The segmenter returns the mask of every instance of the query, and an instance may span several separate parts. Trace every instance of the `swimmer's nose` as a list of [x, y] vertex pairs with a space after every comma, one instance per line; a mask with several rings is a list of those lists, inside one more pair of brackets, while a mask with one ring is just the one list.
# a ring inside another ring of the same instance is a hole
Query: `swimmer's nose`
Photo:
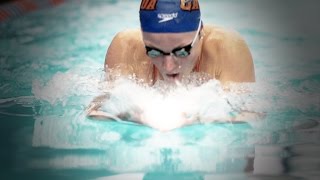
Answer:
[[167, 72], [171, 72], [175, 70], [178, 66], [178, 62], [176, 61], [172, 55], [168, 55], [163, 57], [164, 58], [163, 65]]

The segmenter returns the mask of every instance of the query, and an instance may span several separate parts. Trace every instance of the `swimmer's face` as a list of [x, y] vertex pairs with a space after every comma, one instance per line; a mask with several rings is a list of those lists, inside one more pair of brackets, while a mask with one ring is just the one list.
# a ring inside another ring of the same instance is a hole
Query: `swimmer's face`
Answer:
[[[182, 77], [186, 76], [190, 74], [194, 68], [197, 62], [200, 55], [201, 45], [202, 42], [198, 31], [192, 31], [194, 32], [176, 33], [154, 33], [144, 32], [142, 33], [144, 42], [146, 47], [146, 51], [149, 51], [149, 56], [151, 61], [156, 67], [159, 71], [165, 81], [171, 82], [180, 81]], [[192, 47], [188, 53], [188, 47], [189, 49], [192, 42]]]

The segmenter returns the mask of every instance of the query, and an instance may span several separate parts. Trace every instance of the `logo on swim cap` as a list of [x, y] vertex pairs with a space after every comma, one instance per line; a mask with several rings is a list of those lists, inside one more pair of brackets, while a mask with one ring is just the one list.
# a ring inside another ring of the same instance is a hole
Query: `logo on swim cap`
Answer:
[[173, 20], [173, 19], [178, 17], [178, 13], [172, 13], [170, 14], [158, 14], [158, 18], [161, 19], [157, 22], [162, 23], [168, 21]]
[[140, 20], [142, 31], [146, 32], [163, 33], [188, 32], [197, 30], [200, 20], [200, 16], [201, 16], [199, 4], [198, 0], [142, 0], [140, 7]]

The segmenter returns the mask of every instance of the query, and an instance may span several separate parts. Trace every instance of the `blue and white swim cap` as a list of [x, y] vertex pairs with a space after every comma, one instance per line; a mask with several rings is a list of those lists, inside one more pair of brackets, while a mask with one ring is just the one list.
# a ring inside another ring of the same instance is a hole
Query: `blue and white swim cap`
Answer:
[[142, 31], [146, 32], [159, 33], [174, 33], [185, 32], [196, 31], [199, 25], [201, 17], [200, 8], [198, 0], [142, 0], [140, 7], [140, 19], [141, 27]]

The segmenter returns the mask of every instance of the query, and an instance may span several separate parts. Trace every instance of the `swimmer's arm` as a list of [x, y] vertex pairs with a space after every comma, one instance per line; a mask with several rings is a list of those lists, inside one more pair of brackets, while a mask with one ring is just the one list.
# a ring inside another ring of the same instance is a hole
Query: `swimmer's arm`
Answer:
[[252, 56], [248, 46], [242, 37], [236, 32], [229, 32], [228, 36], [226, 36], [224, 41], [221, 42], [220, 47], [220, 53], [221, 53], [219, 57], [221, 62], [221, 70], [220, 79], [222, 83], [229, 82], [255, 82], [255, 77], [254, 66]]
[[129, 112], [125, 112], [120, 114], [115, 115], [101, 110], [98, 110], [101, 108], [102, 104], [106, 102], [110, 97], [110, 95], [108, 94], [105, 94], [98, 96], [92, 100], [88, 107], [87, 106], [86, 113], [87, 117], [96, 119], [97, 120], [113, 120], [117, 121], [130, 120], [130, 121], [142, 124], [141, 119], [141, 111], [137, 109], [134, 109]]
[[265, 113], [249, 111], [245, 110], [242, 111], [237, 114], [233, 116], [230, 116], [228, 120], [232, 122], [246, 122], [259, 120], [265, 118], [266, 114]]
[[109, 113], [99, 110], [99, 109], [105, 101], [109, 98], [109, 94], [104, 94], [99, 96], [98, 96], [92, 100], [88, 107], [87, 106], [86, 113], [87, 117], [103, 120], [101, 119], [112, 119], [117, 120], [117, 117]]

